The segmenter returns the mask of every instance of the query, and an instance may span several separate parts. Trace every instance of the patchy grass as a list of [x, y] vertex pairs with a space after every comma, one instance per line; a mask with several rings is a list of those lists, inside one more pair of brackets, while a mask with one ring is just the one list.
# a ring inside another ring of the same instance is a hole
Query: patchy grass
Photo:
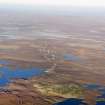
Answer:
[[43, 94], [49, 95], [52, 96], [58, 96], [66, 98], [79, 98], [83, 96], [83, 88], [81, 86], [74, 84], [51, 84], [53, 85], [45, 84], [34, 84], [33, 86], [39, 91]]
[[95, 100], [98, 102], [105, 102], [105, 98], [100, 98]]

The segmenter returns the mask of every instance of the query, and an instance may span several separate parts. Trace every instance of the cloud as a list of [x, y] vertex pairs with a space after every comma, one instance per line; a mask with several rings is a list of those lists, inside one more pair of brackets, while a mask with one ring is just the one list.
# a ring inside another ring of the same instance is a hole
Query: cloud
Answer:
[[16, 4], [31, 5], [55, 5], [62, 6], [60, 5], [69, 6], [105, 6], [105, 0], [0, 0], [0, 3], [11, 4]]

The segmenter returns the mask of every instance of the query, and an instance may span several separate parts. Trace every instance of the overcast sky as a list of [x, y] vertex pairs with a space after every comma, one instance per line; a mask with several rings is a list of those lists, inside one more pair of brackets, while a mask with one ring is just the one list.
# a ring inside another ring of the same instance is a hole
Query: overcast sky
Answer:
[[49, 5], [50, 7], [50, 5], [65, 6], [104, 6], [105, 8], [105, 0], [0, 0], [0, 4], [14, 4], [29, 5]]

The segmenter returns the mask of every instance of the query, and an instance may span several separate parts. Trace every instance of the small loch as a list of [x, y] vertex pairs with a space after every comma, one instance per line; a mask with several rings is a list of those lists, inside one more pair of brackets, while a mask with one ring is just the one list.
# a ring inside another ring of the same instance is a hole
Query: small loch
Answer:
[[97, 84], [84, 84], [83, 87], [90, 90], [95, 90], [99, 92], [100, 94], [100, 95], [96, 97], [96, 105], [105, 105], [105, 86], [104, 86]]
[[[17, 68], [13, 70], [12, 68], [12, 71], [9, 67], [5, 66], [2, 66], [0, 68], [0, 86], [4, 86], [11, 82], [13, 79], [28, 79], [35, 76], [39, 76], [43, 74], [44, 72], [45, 71], [41, 68], [31, 67], [33, 68], [24, 68], [26, 69], [21, 68]], [[8, 61], [7, 63], [4, 59], [3, 61], [0, 61], [1, 66], [3, 63], [3, 65], [9, 64], [8, 63]]]
[[87, 104], [85, 102], [84, 103], [82, 99], [78, 99], [70, 98], [72, 99], [68, 99], [62, 102], [60, 102], [53, 105], [89, 105]]
[[64, 56], [64, 60], [67, 61], [80, 61], [82, 59], [80, 57], [72, 54], [65, 54]]

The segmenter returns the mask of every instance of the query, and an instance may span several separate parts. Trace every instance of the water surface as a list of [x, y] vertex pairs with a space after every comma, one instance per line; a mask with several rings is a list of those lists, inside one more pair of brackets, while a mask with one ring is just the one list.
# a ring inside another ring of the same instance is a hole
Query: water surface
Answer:
[[0, 67], [0, 86], [4, 86], [9, 83], [10, 83], [12, 79], [28, 79], [34, 76], [39, 76], [44, 73], [44, 70], [40, 68], [35, 68], [35, 67], [23, 69], [24, 68], [19, 68], [13, 69], [15, 70], [8, 68], [10, 67], [4, 66], [9, 63], [8, 62], [4, 60], [0, 60], [0, 64], [5, 64], [5, 65]]
[[72, 99], [65, 100], [65, 101], [54, 104], [55, 105], [88, 105], [84, 102], [82, 101], [84, 100], [79, 99], [75, 99], [71, 98]]
[[84, 84], [83, 86], [85, 89], [94, 90], [98, 91], [100, 94], [100, 95], [96, 97], [96, 105], [105, 105], [105, 86], [104, 86], [97, 84]]
[[77, 56], [72, 54], [65, 54], [64, 56], [64, 60], [71, 61], [80, 61], [81, 60], [80, 57]]

